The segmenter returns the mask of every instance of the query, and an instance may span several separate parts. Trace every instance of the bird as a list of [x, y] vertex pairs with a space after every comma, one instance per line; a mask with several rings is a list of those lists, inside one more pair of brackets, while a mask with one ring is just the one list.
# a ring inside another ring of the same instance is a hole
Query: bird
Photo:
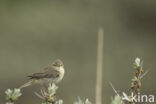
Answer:
[[56, 60], [51, 64], [42, 69], [40, 72], [31, 74], [32, 75], [26, 76], [29, 78], [27, 83], [24, 84], [19, 87], [19, 89], [21, 89], [29, 86], [35, 84], [48, 85], [49, 83], [53, 83], [57, 84], [57, 83], [61, 82], [62, 78], [63, 79], [65, 72], [64, 66], [62, 61], [59, 59]]

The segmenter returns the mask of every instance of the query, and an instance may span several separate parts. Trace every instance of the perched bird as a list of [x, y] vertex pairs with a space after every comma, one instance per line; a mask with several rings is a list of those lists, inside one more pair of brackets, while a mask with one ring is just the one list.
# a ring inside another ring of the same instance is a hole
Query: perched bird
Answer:
[[64, 68], [63, 62], [60, 60], [58, 59], [53, 62], [55, 63], [53, 63], [50, 65], [49, 65], [43, 69], [38, 73], [34, 73], [34, 74], [27, 76], [29, 77], [29, 81], [23, 85], [19, 87], [21, 88], [20, 89], [24, 88], [25, 87], [30, 86], [30, 85], [38, 83], [43, 85], [47, 85], [49, 83], [58, 83], [63, 79], [65, 71]]

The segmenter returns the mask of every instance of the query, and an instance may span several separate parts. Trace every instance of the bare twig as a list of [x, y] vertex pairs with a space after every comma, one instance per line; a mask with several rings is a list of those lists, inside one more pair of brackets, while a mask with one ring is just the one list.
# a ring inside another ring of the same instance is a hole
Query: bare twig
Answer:
[[98, 33], [98, 39], [97, 54], [97, 67], [96, 82], [96, 93], [95, 100], [95, 104], [102, 104], [102, 75], [103, 77], [102, 73], [103, 59], [103, 40], [104, 36], [102, 35], [104, 35], [104, 31], [103, 28], [99, 28]]
[[119, 96], [120, 96], [115, 88], [111, 82], [109, 82], [110, 85], [115, 93]]
[[141, 80], [147, 73], [148, 75], [149, 70], [146, 70], [145, 73], [143, 73], [140, 77]]
[[33, 93], [40, 98], [40, 99], [45, 100], [43, 96], [42, 96], [36, 92]]

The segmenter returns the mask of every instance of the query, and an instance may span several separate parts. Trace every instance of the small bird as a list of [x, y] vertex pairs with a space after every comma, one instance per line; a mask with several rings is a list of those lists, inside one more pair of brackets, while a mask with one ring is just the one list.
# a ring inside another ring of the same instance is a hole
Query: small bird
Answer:
[[58, 83], [63, 79], [65, 71], [64, 68], [63, 62], [59, 59], [58, 59], [54, 61], [55, 62], [49, 65], [43, 69], [38, 73], [35, 73], [31, 75], [27, 76], [28, 78], [29, 76], [29, 81], [23, 85], [19, 87], [21, 89], [25, 87], [30, 86], [30, 85], [38, 83], [42, 85], [47, 85], [49, 83], [53, 83], [57, 84]]

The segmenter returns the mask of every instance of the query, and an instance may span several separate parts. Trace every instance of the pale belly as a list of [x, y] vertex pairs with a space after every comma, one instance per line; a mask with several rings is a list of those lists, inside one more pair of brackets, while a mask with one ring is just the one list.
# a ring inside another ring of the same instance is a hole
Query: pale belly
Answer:
[[63, 79], [64, 75], [65, 71], [64, 73], [64, 68], [61, 67], [59, 70], [60, 70], [60, 76], [56, 78], [47, 78], [36, 80], [35, 79], [35, 83], [43, 84], [44, 86], [44, 84], [55, 83], [57, 84], [58, 83]]

